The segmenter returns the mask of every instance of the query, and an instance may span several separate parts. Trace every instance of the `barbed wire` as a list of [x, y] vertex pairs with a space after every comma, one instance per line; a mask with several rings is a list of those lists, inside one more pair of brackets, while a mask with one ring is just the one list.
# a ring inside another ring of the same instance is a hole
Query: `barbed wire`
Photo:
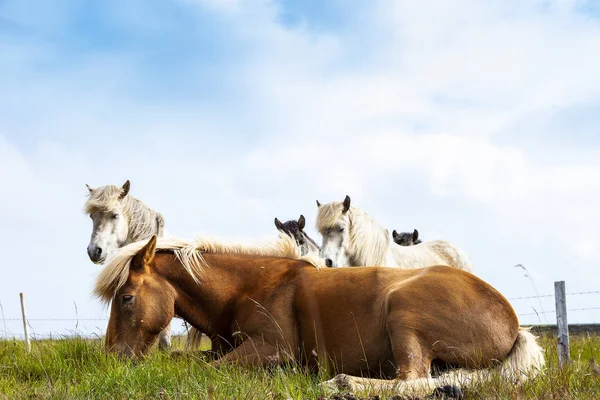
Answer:
[[[51, 321], [106, 321], [109, 319], [107, 318], [27, 318], [27, 321], [39, 321], [37, 322], [44, 321], [48, 322]], [[8, 321], [22, 321], [22, 318], [6, 318], [3, 320]]]
[[[103, 318], [27, 318], [27, 322], [68, 322], [91, 321], [109, 321], [108, 316]], [[507, 298], [509, 301], [516, 300], [536, 299], [543, 298], [550, 298], [556, 296], [553, 294], [544, 294], [546, 295], [526, 296]], [[566, 293], [567, 296], [594, 295], [600, 295], [600, 290], [588, 291]], [[557, 312], [553, 310], [551, 311], [546, 311], [516, 314], [520, 317], [525, 316], [553, 314]], [[592, 307], [588, 308], [579, 308], [566, 310], [569, 312], [600, 310], [600, 307]], [[3, 321], [8, 322], [18, 322], [22, 321], [22, 318], [2, 318]]]
[[[554, 314], [557, 312], [553, 310], [551, 311], [534, 312], [530, 313], [518, 314], [518, 316], [528, 316], [532, 315], [549, 314]], [[600, 310], [600, 307], [591, 307], [589, 308], [582, 308], [568, 309], [567, 312], [585, 311]]]
[[[545, 294], [547, 295], [529, 296], [516, 297], [510, 298], [506, 298], [509, 300], [515, 300], [532, 299], [554, 297], [554, 294]], [[576, 292], [566, 293], [567, 296], [586, 295], [596, 294], [600, 294], [600, 291], [588, 291], [584, 292]]]

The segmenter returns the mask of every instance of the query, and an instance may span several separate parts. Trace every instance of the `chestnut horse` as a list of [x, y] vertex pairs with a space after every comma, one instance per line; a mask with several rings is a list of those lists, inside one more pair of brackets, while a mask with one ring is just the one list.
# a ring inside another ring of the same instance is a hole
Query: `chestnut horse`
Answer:
[[[223, 245], [207, 239], [189, 243], [151, 240], [132, 244], [122, 249], [100, 274], [96, 282], [95, 295], [107, 303], [112, 302], [105, 343], [107, 351], [130, 357], [142, 357], [162, 330], [176, 314], [209, 336], [222, 355], [212, 365], [236, 363], [242, 366], [264, 367], [294, 363], [313, 369], [323, 366], [327, 372], [340, 374], [324, 385], [356, 389], [366, 388], [416, 394], [428, 393], [452, 376], [454, 385], [490, 376], [481, 372], [497, 371], [505, 378], [519, 382], [535, 374], [543, 365], [543, 353], [532, 333], [519, 327], [517, 316], [509, 302], [491, 286], [471, 273], [445, 266], [414, 269], [367, 267], [334, 269], [320, 268], [319, 260], [302, 258], [293, 238], [283, 235], [281, 239], [270, 246]], [[446, 364], [459, 369], [436, 378], [430, 378], [431, 362]], [[371, 380], [361, 376], [384, 378]]]

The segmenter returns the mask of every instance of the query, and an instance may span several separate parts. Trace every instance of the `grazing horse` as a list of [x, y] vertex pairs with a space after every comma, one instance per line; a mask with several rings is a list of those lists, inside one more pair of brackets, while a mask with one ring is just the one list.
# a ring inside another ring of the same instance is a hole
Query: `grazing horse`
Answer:
[[[112, 303], [105, 341], [105, 350], [136, 359], [145, 355], [161, 330], [168, 324], [175, 313], [211, 338], [217, 346], [220, 357], [211, 365], [237, 364], [250, 367], [266, 367], [296, 363], [313, 371], [323, 367], [329, 375], [340, 374], [325, 384], [332, 387], [385, 389], [406, 393], [423, 394], [452, 379], [454, 384], [473, 382], [491, 375], [482, 372], [496, 371], [504, 378], [520, 382], [535, 374], [544, 364], [542, 349], [528, 330], [520, 328], [516, 314], [507, 299], [480, 278], [459, 269], [442, 266], [419, 269], [372, 267], [336, 269], [320, 268], [320, 259], [302, 257], [293, 238], [284, 235], [270, 246], [224, 245], [208, 239], [191, 242], [152, 239], [127, 246], [119, 251], [97, 278], [94, 294], [105, 303]], [[431, 379], [430, 371], [432, 362], [445, 364], [459, 369]]]
[[[93, 229], [87, 250], [90, 260], [97, 264], [101, 264], [118, 249], [130, 243], [149, 239], [152, 235], [163, 236], [164, 232], [164, 220], [161, 214], [151, 209], [142, 202], [129, 194], [130, 183], [128, 179], [122, 187], [108, 185], [97, 188], [91, 188], [88, 184], [89, 197], [84, 206], [86, 212], [93, 221]], [[159, 348], [168, 348], [171, 344], [171, 330], [169, 324], [160, 335]]]
[[274, 222], [277, 229], [282, 232], [295, 238], [296, 242], [301, 248], [302, 255], [313, 253], [319, 254], [320, 248], [313, 239], [308, 236], [304, 231], [305, 223], [305, 218], [301, 214], [298, 220], [290, 220], [282, 224], [276, 217]]
[[419, 234], [416, 228], [412, 233], [408, 232], [397, 233], [397, 231], [393, 229], [392, 236], [395, 243], [402, 246], [410, 246], [422, 243], [422, 241], [418, 238]]
[[352, 206], [350, 197], [346, 196], [344, 202], [333, 202], [323, 205], [317, 200], [318, 212], [316, 225], [323, 238], [321, 250], [321, 257], [325, 259], [326, 265], [330, 267], [361, 266], [383, 266], [405, 268], [419, 268], [437, 265], [445, 265], [472, 272], [472, 266], [469, 257], [460, 249], [445, 241], [429, 241], [416, 246], [398, 246], [391, 243], [388, 230], [382, 227], [364, 211]]

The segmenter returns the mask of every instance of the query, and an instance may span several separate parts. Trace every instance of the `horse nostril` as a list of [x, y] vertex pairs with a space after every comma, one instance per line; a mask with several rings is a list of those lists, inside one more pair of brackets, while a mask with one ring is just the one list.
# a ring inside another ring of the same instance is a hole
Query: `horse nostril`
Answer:
[[333, 265], [333, 263], [331, 259], [327, 258], [326, 260], [325, 258], [325, 263], [327, 267], [332, 267]]
[[100, 257], [102, 254], [102, 249], [98, 247], [99, 248], [96, 248], [95, 252], [95, 256], [98, 257]]

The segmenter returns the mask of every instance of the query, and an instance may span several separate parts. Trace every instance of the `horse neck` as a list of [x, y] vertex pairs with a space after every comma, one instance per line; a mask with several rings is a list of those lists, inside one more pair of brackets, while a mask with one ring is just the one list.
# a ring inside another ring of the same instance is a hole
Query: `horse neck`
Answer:
[[[265, 270], [252, 265], [252, 258], [248, 255], [248, 263], [240, 262], [240, 257], [223, 254], [202, 254], [205, 265], [199, 278], [200, 284], [195, 281], [189, 273], [180, 271], [183, 267], [178, 259], [173, 254], [162, 268], [162, 272], [177, 293], [175, 307], [177, 314], [197, 329], [211, 337], [218, 335], [227, 336], [232, 325], [235, 311], [230, 309], [241, 294], [255, 291], [264, 283], [261, 275], [266, 274]], [[250, 271], [251, 267], [255, 271]]]
[[201, 276], [197, 282], [184, 267], [178, 257], [172, 253], [157, 253], [155, 260], [155, 271], [166, 279], [175, 292], [175, 313], [198, 330], [210, 335], [216, 327], [215, 321], [219, 319], [219, 314], [223, 313], [230, 298], [225, 290], [219, 290], [218, 283], [221, 278], [227, 281], [227, 288], [237, 287], [235, 276], [230, 276], [217, 265], [204, 266]]
[[320, 246], [311, 238], [304, 232], [302, 232], [306, 241], [310, 244], [308, 245], [309, 249], [309, 252], [319, 252], [320, 250]]
[[161, 215], [148, 207], [138, 199], [128, 196], [126, 198], [128, 203], [123, 207], [126, 211], [128, 220], [128, 234], [125, 245], [142, 240], [149, 239], [152, 235], [163, 236], [163, 228], [162, 226], [164, 223]]
[[348, 251], [348, 258], [352, 266], [368, 266], [387, 265], [390, 254], [390, 239], [387, 231], [382, 227], [371, 217], [367, 213], [351, 208], [349, 212], [350, 230], [349, 229], [350, 241], [350, 245]]

